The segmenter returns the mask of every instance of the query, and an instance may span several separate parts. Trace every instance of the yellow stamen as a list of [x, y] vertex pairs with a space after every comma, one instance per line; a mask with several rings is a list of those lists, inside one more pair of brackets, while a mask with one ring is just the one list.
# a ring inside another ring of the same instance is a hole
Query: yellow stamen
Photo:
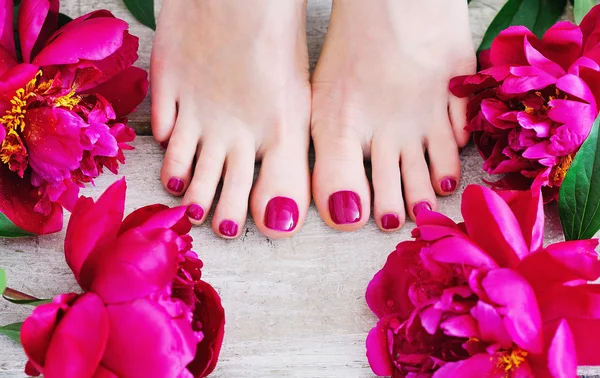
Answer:
[[75, 90], [71, 90], [67, 95], [60, 97], [56, 98], [54, 102], [57, 107], [62, 107], [67, 108], [70, 110], [72, 110], [74, 106], [78, 105], [82, 98], [76, 95], [75, 94]]
[[573, 155], [571, 154], [561, 158], [559, 162], [554, 169], [553, 182], [560, 184], [562, 183], [566, 175], [568, 170], [572, 164], [573, 160]]
[[498, 359], [497, 366], [499, 369], [503, 370], [507, 373], [511, 372], [518, 368], [526, 359], [528, 352], [525, 351], [517, 347], [516, 347], [507, 352], [503, 353]]

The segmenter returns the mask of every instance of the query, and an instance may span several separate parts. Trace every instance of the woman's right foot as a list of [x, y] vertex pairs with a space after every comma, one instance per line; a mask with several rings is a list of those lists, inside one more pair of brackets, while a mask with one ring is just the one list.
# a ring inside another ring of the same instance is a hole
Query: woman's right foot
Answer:
[[[164, 0], [153, 48], [151, 73], [153, 109], [152, 129], [156, 140], [167, 147], [161, 178], [166, 190], [175, 195], [184, 195], [182, 203], [188, 207], [188, 214], [195, 223], [203, 223], [212, 204], [218, 184], [223, 174], [223, 188], [212, 219], [212, 228], [220, 236], [230, 238], [239, 236], [245, 223], [250, 192], [251, 213], [259, 230], [269, 237], [285, 237], [296, 233], [304, 221], [310, 201], [308, 154], [311, 98], [305, 30], [305, 0], [198, 0], [194, 1]], [[255, 160], [263, 160], [258, 179], [252, 189]]]

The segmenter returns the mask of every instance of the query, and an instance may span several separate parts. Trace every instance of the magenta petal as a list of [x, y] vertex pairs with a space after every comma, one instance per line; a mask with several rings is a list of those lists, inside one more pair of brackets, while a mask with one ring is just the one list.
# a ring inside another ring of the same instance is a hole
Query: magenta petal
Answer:
[[579, 77], [569, 74], [562, 77], [557, 81], [556, 86], [559, 89], [567, 93], [585, 101], [597, 108], [597, 106], [594, 94], [588, 86], [586, 82]]
[[526, 38], [533, 42], [538, 39], [528, 28], [521, 26], [511, 26], [499, 34], [492, 43], [490, 55], [491, 62], [495, 66], [509, 65], [510, 66], [517, 66], [528, 65], [525, 53], [524, 44]]
[[441, 239], [431, 244], [426, 254], [431, 258], [441, 263], [460, 264], [468, 265], [474, 267], [479, 267], [492, 268], [497, 266], [493, 259], [483, 250], [479, 246], [475, 244], [467, 237], [455, 236]]
[[[186, 365], [192, 361], [199, 340], [190, 325], [189, 313], [171, 314], [160, 303], [147, 299], [141, 299], [125, 304], [107, 306], [111, 331], [102, 364], [120, 377], [176, 378], [186, 371]], [[168, 303], [166, 305], [173, 306], [177, 303]]]
[[548, 352], [548, 366], [553, 378], [571, 378], [577, 376], [577, 360], [573, 336], [566, 321], [562, 320], [559, 324], [550, 345]]
[[479, 337], [478, 327], [476, 322], [474, 318], [470, 315], [457, 315], [449, 318], [448, 320], [444, 321], [440, 324], [440, 328], [444, 331], [445, 334], [451, 336], [468, 338], [471, 337]]
[[167, 229], [160, 229], [149, 232], [144, 232], [134, 229], [120, 236], [114, 244], [107, 246], [105, 250], [96, 252], [85, 263], [82, 269], [82, 276], [91, 280], [91, 291], [95, 292], [107, 303], [120, 303], [144, 297], [163, 288], [176, 276], [179, 251], [177, 244], [178, 235]]
[[543, 247], [544, 235], [544, 216], [543, 199], [541, 193], [532, 190], [528, 191], [499, 191], [498, 194], [509, 206], [518, 222], [521, 228], [522, 234], [531, 252], [539, 250]]
[[109, 370], [102, 366], [99, 366], [94, 375], [93, 378], [119, 378], [118, 376]]
[[600, 340], [600, 319], [581, 319], [573, 318], [568, 320], [568, 324], [575, 343], [577, 360], [579, 365], [596, 366], [600, 365], [600, 353], [598, 353], [598, 340]]
[[515, 265], [519, 259], [529, 253], [529, 249], [523, 236], [520, 225], [515, 215], [507, 203], [496, 193], [490, 189], [482, 186], [469, 185], [463, 193], [462, 212], [467, 230], [470, 237], [501, 266], [509, 267]]
[[482, 286], [489, 297], [495, 304], [499, 306], [498, 311], [504, 318], [504, 324], [508, 333], [516, 344], [525, 350], [534, 353], [540, 353], [543, 347], [542, 332], [542, 321], [538, 304], [534, 291], [526, 280], [515, 271], [508, 269], [497, 269], [489, 272], [482, 282]]
[[95, 203], [90, 198], [80, 197], [72, 213], [67, 229], [64, 248], [66, 261], [80, 284], [87, 290], [91, 282], [83, 283], [80, 278], [81, 269], [89, 255], [95, 248], [102, 248], [114, 241], [121, 223], [124, 211], [126, 187], [125, 179], [121, 179], [110, 186]]
[[101, 60], [113, 54], [122, 45], [124, 32], [128, 29], [128, 24], [124, 21], [116, 18], [108, 17], [103, 17], [99, 18], [91, 18], [79, 23], [75, 26], [58, 32], [56, 36], [44, 47], [34, 60], [34, 63], [41, 66], [72, 64], [77, 63], [81, 60]]
[[3, 76], [7, 71], [11, 69], [17, 65], [17, 61], [15, 59], [12, 54], [11, 54], [6, 50], [2, 47], [0, 47], [0, 76]]
[[530, 42], [525, 38], [524, 44], [526, 57], [531, 66], [538, 68], [551, 75], [556, 78], [560, 78], [566, 74], [566, 70], [556, 63], [552, 61], [546, 57], [532, 46]]
[[557, 23], [547, 30], [542, 39], [542, 53], [551, 60], [559, 64], [564, 70], [568, 70], [573, 63], [580, 57], [582, 50], [583, 38], [583, 34], [580, 28], [572, 23], [567, 21]]
[[501, 377], [504, 375], [491, 375], [496, 369], [496, 361], [487, 354], [477, 354], [463, 361], [448, 363], [446, 364], [433, 374], [432, 378], [483, 378], [481, 377], [492, 378]]
[[494, 307], [482, 301], [478, 301], [476, 305], [470, 310], [473, 317], [478, 323], [480, 339], [491, 344], [498, 344], [506, 348], [510, 347], [512, 341], [504, 326], [502, 318]]
[[103, 304], [99, 297], [92, 293], [86, 293], [77, 299], [58, 324], [47, 352], [44, 375], [48, 377], [91, 377], [98, 367], [104, 353], [109, 333], [107, 315]]
[[506, 94], [521, 94], [530, 91], [543, 89], [557, 82], [557, 78], [537, 68], [529, 66], [523, 67], [512, 67], [510, 70], [511, 76], [507, 77], [501, 87], [502, 92]]
[[376, 326], [369, 333], [366, 340], [366, 348], [367, 352], [366, 355], [370, 366], [374, 374], [378, 376], [389, 376], [393, 375], [393, 370], [394, 370], [389, 351], [388, 346], [387, 330], [388, 330], [386, 319], [381, 319]]
[[56, 30], [58, 23], [59, 0], [22, 0], [19, 8], [18, 27], [22, 54], [24, 62], [29, 63], [32, 59], [42, 47], [51, 33]]
[[13, 0], [0, 0], [0, 47], [4, 49], [13, 60], [16, 60], [15, 46], [13, 28]]
[[551, 138], [553, 152], [559, 156], [567, 155], [578, 150], [578, 149], [588, 136], [598, 112], [596, 106], [576, 101], [564, 100], [554, 100], [550, 102], [551, 108], [548, 113], [549, 117], [556, 122], [563, 124], [563, 126], [556, 130], [555, 135]]
[[88, 92], [101, 95], [109, 101], [113, 107], [117, 117], [123, 117], [133, 112], [138, 105], [143, 101], [146, 96], [148, 89], [148, 81], [146, 71], [136, 67], [131, 67], [122, 71], [110, 80], [99, 85], [88, 91]]

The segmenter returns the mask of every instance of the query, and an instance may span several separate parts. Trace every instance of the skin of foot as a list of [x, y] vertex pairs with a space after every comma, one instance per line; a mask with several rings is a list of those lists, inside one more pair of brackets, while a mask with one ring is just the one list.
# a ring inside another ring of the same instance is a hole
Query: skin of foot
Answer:
[[[187, 206], [187, 214], [194, 223], [199, 224], [205, 221], [213, 203], [218, 184], [222, 178], [222, 190], [212, 218], [212, 229], [224, 238], [235, 238], [243, 232], [249, 203], [252, 215], [259, 230], [267, 236], [274, 238], [290, 236], [299, 230], [305, 218], [310, 201], [310, 182], [308, 156], [311, 96], [309, 78], [305, 26], [305, 0], [164, 0], [153, 47], [151, 70], [152, 100], [152, 127], [155, 138], [166, 150], [161, 176], [162, 184], [172, 195], [183, 195], [182, 204]], [[257, 180], [253, 185], [255, 163], [263, 160]]]
[[375, 1], [353, 0], [334, 0], [330, 24], [324, 47], [312, 79], [312, 111], [311, 132], [315, 149], [316, 159], [312, 180], [313, 198], [324, 221], [337, 230], [350, 231], [362, 227], [368, 220], [371, 208], [370, 186], [365, 173], [364, 158], [370, 159], [372, 164], [373, 208], [375, 222], [383, 231], [395, 231], [404, 224], [407, 212], [412, 219], [421, 209], [437, 209], [436, 193], [443, 196], [453, 193], [457, 188], [460, 178], [459, 148], [467, 144], [469, 136], [464, 130], [466, 123], [466, 101], [452, 96], [448, 90], [448, 83], [453, 76], [473, 73], [477, 67], [469, 26], [467, 2], [463, 0], [379, 0]]

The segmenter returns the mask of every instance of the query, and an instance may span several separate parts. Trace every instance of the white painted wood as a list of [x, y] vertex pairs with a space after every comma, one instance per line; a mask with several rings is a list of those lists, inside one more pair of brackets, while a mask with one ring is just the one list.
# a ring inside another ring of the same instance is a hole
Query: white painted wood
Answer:
[[[362, 231], [347, 234], [335, 232], [322, 223], [313, 205], [302, 231], [293, 239], [274, 241], [262, 236], [250, 220], [240, 240], [226, 241], [214, 236], [208, 227], [197, 227], [192, 232], [195, 242], [195, 248], [205, 263], [204, 276], [221, 294], [227, 313], [226, 337], [221, 359], [214, 377], [373, 377], [365, 357], [364, 339], [376, 320], [365, 305], [364, 294], [367, 284], [397, 243], [410, 237], [411, 223], [396, 234], [383, 234], [371, 220]], [[0, 240], [0, 266], [6, 268], [10, 286], [44, 299], [63, 292], [77, 291], [78, 287], [64, 261], [62, 245], [64, 231], [59, 234], [23, 240]], [[128, 162], [120, 172], [127, 177], [129, 187], [127, 212], [151, 203], [175, 205], [179, 202], [163, 190], [158, 177], [163, 151], [148, 137], [139, 137], [135, 143], [137, 150], [127, 154]], [[308, 33], [312, 64], [316, 61], [327, 27], [330, 5], [329, 0], [309, 0]], [[24, 377], [25, 356], [20, 348], [0, 335], [0, 378]], [[119, 0], [63, 0], [63, 7], [70, 16], [77, 16], [96, 8], [108, 8], [120, 17], [133, 21]], [[471, 21], [475, 43], [479, 41], [487, 24], [504, 1], [500, 0], [473, 0]], [[481, 179], [480, 160], [473, 148], [468, 148], [463, 155], [463, 187], [469, 183], [479, 183]], [[22, 321], [30, 309], [0, 301], [0, 324]], [[147, 69], [152, 37], [151, 31], [132, 21], [132, 31], [141, 37], [140, 66]], [[440, 199], [440, 210], [454, 219], [460, 219], [459, 195]], [[550, 209], [548, 220], [548, 240], [559, 240], [560, 231], [555, 209]], [[84, 190], [84, 194], [96, 197], [118, 177], [107, 175], [97, 180], [97, 187]], [[149, 108], [146, 102], [131, 119], [139, 125], [147, 125], [139, 130], [148, 130]], [[592, 378], [599, 370], [586, 370]]]

